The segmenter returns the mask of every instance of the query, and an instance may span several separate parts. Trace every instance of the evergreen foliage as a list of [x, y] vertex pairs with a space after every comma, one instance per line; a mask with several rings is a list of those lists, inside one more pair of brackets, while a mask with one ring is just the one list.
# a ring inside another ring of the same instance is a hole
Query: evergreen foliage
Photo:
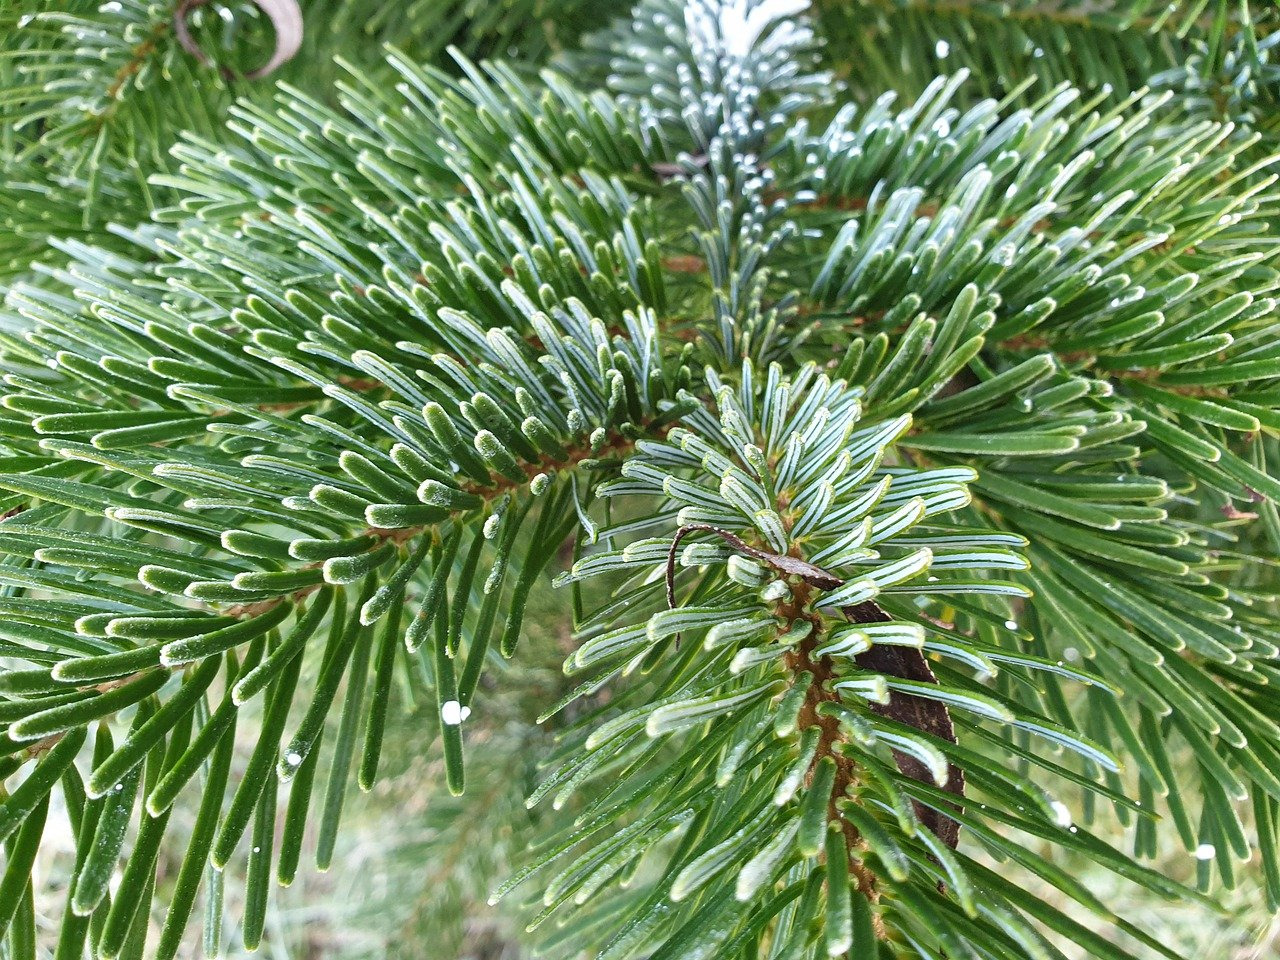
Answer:
[[[483, 712], [519, 664], [528, 597], [555, 584], [575, 619], [568, 697], [539, 707], [556, 735], [531, 794], [539, 844], [494, 895], [518, 900], [540, 955], [606, 958], [1060, 958], [1066, 940], [1097, 957], [1180, 956], [1063, 867], [1076, 854], [1158, 896], [1211, 906], [1213, 887], [1258, 874], [1271, 911], [1280, 907], [1280, 580], [1280, 324], [1276, 323], [1275, 10], [1236, 3], [819, 2], [808, 12], [750, 0], [645, 0], [611, 23], [595, 2], [304, 2], [304, 46], [278, 73], [249, 81], [274, 41], [257, 3], [212, 3], [185, 12], [211, 64], [201, 64], [175, 36], [175, 3], [1, 3], [0, 359], [0, 777], [0, 925], [8, 958], [37, 956], [37, 911], [53, 911], [57, 958], [177, 956], [204, 902], [206, 950], [220, 950], [223, 870], [247, 876], [239, 939], [252, 950], [263, 939], [271, 887], [333, 862], [348, 785], [373, 788], [401, 687], [429, 689], [435, 702], [421, 740], [466, 816], [470, 712]], [[38, 904], [31, 875], [47, 821], [64, 807], [77, 841], [64, 905]], [[1151, 868], [1158, 831], [1172, 831], [1199, 860], [1198, 890]], [[1126, 852], [1091, 827], [1110, 820], [1135, 826]], [[163, 850], [185, 843], [176, 877], [157, 870]], [[170, 830], [175, 808], [197, 806], [189, 832]], [[152, 898], [167, 918], [148, 940]]]

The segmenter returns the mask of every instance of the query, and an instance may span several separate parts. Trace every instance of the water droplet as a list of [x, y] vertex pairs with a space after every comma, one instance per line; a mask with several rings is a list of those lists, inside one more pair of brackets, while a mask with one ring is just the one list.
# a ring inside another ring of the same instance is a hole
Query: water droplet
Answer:
[[458, 726], [470, 715], [471, 711], [469, 707], [461, 705], [457, 700], [448, 700], [441, 704], [440, 710], [442, 722], [449, 726]]
[[1204, 861], [1211, 860], [1216, 854], [1216, 848], [1213, 844], [1207, 843], [1201, 843], [1195, 848], [1194, 855], [1197, 860]]
[[303, 759], [299, 753], [295, 752], [289, 752], [285, 757], [286, 764], [291, 767], [297, 767], [302, 763]]
[[1010, 619], [1005, 621], [1005, 626], [1007, 629], [1014, 630], [1018, 629], [1018, 623], [1014, 620]]
[[1062, 827], [1069, 827], [1072, 823], [1072, 816], [1068, 807], [1060, 801], [1054, 799], [1050, 806], [1053, 811], [1056, 824]]
[[938, 59], [944, 59], [949, 56], [950, 48], [950, 44], [945, 40], [940, 40], [937, 41], [935, 48], [935, 53]]

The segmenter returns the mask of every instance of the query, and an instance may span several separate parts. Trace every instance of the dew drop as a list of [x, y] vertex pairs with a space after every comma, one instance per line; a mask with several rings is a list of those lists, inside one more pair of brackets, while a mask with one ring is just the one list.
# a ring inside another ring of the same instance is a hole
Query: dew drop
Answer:
[[1068, 807], [1060, 801], [1054, 800], [1050, 805], [1054, 813], [1056, 824], [1062, 827], [1070, 827], [1072, 823], [1072, 816]]
[[440, 712], [442, 722], [449, 726], [458, 726], [470, 715], [471, 711], [469, 707], [461, 705], [457, 700], [448, 700], [441, 704]]

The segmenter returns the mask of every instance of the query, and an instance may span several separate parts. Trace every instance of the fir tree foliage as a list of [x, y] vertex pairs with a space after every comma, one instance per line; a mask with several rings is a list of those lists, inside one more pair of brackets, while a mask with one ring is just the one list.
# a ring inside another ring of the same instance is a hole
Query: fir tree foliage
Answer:
[[886, 88], [914, 93], [923, 89], [940, 72], [965, 67], [975, 71], [974, 92], [1008, 93], [1029, 80], [1039, 93], [1065, 81], [1125, 96], [1150, 85], [1179, 89], [1185, 95], [1184, 108], [1220, 119], [1256, 124], [1275, 131], [1274, 108], [1278, 78], [1271, 54], [1278, 17], [1274, 4], [1231, 0], [1124, 0], [1094, 5], [1073, 0], [1000, 0], [991, 3], [948, 0], [855, 0], [849, 3], [820, 1], [814, 9], [831, 41], [827, 48], [833, 65], [866, 93]]
[[[4, 86], [0, 106], [6, 190], [0, 200], [0, 285], [30, 276], [31, 265], [66, 256], [50, 238], [130, 249], [119, 237], [119, 229], [150, 220], [153, 211], [183, 199], [154, 178], [172, 169], [171, 149], [184, 133], [223, 143], [229, 107], [238, 98], [269, 102], [275, 86], [287, 84], [314, 96], [327, 97], [340, 75], [335, 53], [386, 79], [394, 74], [383, 61], [383, 45], [390, 42], [416, 60], [437, 60], [451, 44], [472, 58], [499, 54], [540, 60], [572, 40], [593, 15], [592, 0], [559, 0], [549, 9], [536, 0], [491, 4], [470, 0], [424, 0], [372, 8], [361, 0], [277, 0], [278, 5], [297, 8], [305, 23], [300, 51], [264, 80], [247, 77], [269, 61], [276, 41], [261, 5], [245, 1], [207, 5], [169, 0], [5, 0], [0, 3], [0, 73]], [[185, 25], [190, 40], [184, 47], [178, 20]]]
[[[207, 948], [219, 949], [223, 870], [247, 875], [239, 938], [251, 949], [263, 940], [271, 885], [332, 861], [348, 784], [375, 785], [398, 674], [425, 678], [436, 699], [422, 747], [443, 757], [443, 785], [466, 799], [467, 724], [504, 658], [519, 661], [526, 601], [553, 576], [576, 619], [571, 695], [544, 710], [558, 736], [528, 801], [557, 825], [494, 895], [517, 901], [544, 956], [1057, 959], [1066, 939], [1097, 957], [1178, 956], [1063, 867], [1075, 854], [1156, 895], [1209, 905], [1212, 884], [1260, 872], [1270, 909], [1280, 906], [1280, 714], [1274, 559], [1280, 544], [1280, 348], [1275, 317], [1277, 200], [1268, 151], [1269, 16], [1235, 5], [820, 4], [811, 12], [735, 0], [650, 0], [577, 43], [587, 4], [411, 4], [393, 21], [354, 1], [302, 4], [307, 39], [292, 63], [254, 87], [240, 75], [272, 49], [254, 3], [190, 12], [209, 66], [175, 40], [172, 5], [126, 1], [13, 10], [4, 53], [5, 281], [0, 479], [0, 775], [0, 924], [10, 957], [35, 956], [36, 910], [56, 910], [57, 958], [176, 956], [202, 908]], [[31, 871], [53, 803], [65, 805], [78, 843], [64, 905], [36, 904]], [[1197, 891], [1148, 866], [1159, 830], [1172, 830], [1200, 860]], [[176, 804], [197, 805], [176, 878], [156, 872]], [[1112, 818], [1135, 827], [1128, 852], [1090, 828]], [[148, 943], [152, 894], [166, 919]]]

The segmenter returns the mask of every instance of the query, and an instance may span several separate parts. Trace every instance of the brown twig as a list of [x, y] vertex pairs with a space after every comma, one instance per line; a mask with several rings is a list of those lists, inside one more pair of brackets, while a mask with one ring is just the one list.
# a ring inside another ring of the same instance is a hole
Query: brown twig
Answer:
[[[270, 57], [265, 64], [246, 73], [246, 79], [259, 79], [268, 75], [296, 54], [301, 46], [303, 31], [303, 19], [296, 0], [253, 0], [254, 4], [264, 13], [271, 22], [275, 33], [275, 44]], [[175, 35], [183, 49], [201, 64], [209, 65], [211, 61], [192, 36], [187, 22], [188, 12], [206, 4], [209, 0], [181, 0], [174, 12], [173, 21]], [[227, 68], [220, 66], [219, 70], [225, 79], [233, 79], [234, 73]]]

